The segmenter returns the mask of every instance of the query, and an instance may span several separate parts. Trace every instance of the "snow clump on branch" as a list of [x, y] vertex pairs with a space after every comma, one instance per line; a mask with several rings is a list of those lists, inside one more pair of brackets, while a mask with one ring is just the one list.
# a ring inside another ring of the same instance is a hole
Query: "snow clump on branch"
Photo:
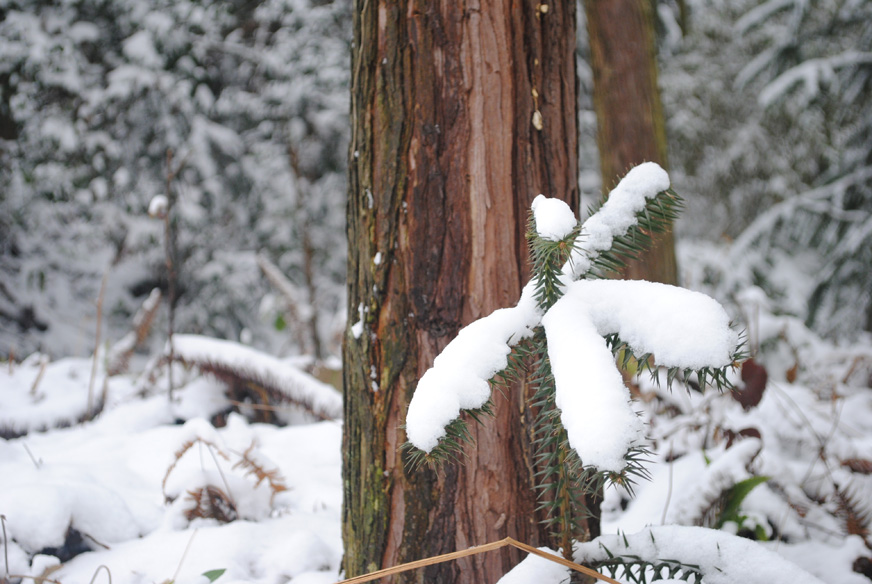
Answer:
[[[638, 356], [651, 354], [663, 366], [694, 370], [731, 365], [739, 336], [730, 328], [727, 314], [717, 302], [702, 294], [656, 283], [579, 279], [588, 276], [596, 256], [611, 249], [615, 238], [625, 236], [649, 201], [670, 187], [668, 174], [654, 162], [634, 168], [611, 193], [603, 207], [583, 224], [570, 258], [561, 271], [562, 295], [547, 311], [536, 302], [534, 281], [527, 284], [516, 307], [501, 309], [465, 327], [443, 351], [420, 380], [407, 414], [407, 434], [410, 444], [429, 454], [447, 435], [446, 427], [459, 417], [462, 410], [475, 410], [486, 405], [491, 396], [489, 380], [506, 368], [511, 348], [542, 325], [546, 334], [548, 354], [556, 387], [556, 402], [571, 445], [586, 466], [619, 473], [626, 465], [625, 454], [643, 439], [643, 427], [630, 406], [630, 398], [605, 337], [615, 334]], [[540, 196], [532, 203], [537, 236], [557, 243], [568, 237], [578, 225], [567, 204]]]

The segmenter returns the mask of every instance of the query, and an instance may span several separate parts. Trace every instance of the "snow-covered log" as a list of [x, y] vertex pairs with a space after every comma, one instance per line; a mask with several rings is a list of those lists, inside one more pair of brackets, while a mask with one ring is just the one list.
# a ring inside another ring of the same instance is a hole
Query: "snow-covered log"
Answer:
[[335, 419], [342, 415], [342, 395], [331, 386], [320, 381], [308, 374], [272, 356], [234, 342], [195, 335], [174, 335], [173, 340], [173, 359], [225, 380], [232, 379], [255, 384], [282, 401], [287, 401], [299, 406], [315, 416], [324, 419]]

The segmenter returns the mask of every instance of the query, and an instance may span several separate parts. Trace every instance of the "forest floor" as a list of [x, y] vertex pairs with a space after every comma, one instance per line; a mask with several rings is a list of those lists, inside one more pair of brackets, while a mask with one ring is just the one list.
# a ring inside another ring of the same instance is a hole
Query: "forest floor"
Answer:
[[[116, 584], [236, 582], [323, 584], [338, 581], [341, 556], [341, 421], [334, 419], [319, 421], [306, 413], [274, 411], [271, 424], [259, 410], [242, 406], [241, 413], [227, 413], [241, 394], [229, 392], [213, 369], [173, 367], [174, 399], [168, 399], [168, 368], [151, 363], [144, 372], [106, 375], [103, 358], [68, 358], [51, 362], [39, 354], [18, 362], [0, 363], [0, 488], [4, 565], [0, 565], [0, 582], [39, 581], [69, 584], [110, 581]], [[633, 533], [653, 525], [705, 525], [748, 537], [830, 584], [868, 584], [872, 576], [872, 343], [867, 337], [843, 344], [819, 338], [791, 316], [775, 313], [759, 290], [747, 290], [742, 297], [758, 304], [748, 334], [755, 361], [735, 373], [736, 393], [701, 392], [680, 382], [670, 391], [643, 377], [633, 388], [651, 439], [650, 480], [638, 483], [633, 499], [625, 490], [610, 488], [605, 495], [603, 523], [605, 533]], [[294, 364], [265, 356], [259, 367], [289, 368]], [[93, 420], [81, 422], [89, 408], [102, 411]], [[216, 350], [206, 338], [202, 351]]]

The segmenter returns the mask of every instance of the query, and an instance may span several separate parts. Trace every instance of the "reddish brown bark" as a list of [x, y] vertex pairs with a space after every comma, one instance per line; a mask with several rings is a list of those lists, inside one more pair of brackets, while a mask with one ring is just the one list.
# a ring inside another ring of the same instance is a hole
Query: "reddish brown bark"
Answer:
[[[541, 192], [578, 205], [574, 2], [556, 3], [543, 12], [538, 2], [405, 1], [357, 0], [355, 14], [348, 220], [349, 248], [349, 329], [345, 344], [344, 518], [345, 568], [348, 576], [511, 536], [537, 546], [545, 540], [534, 511], [529, 440], [522, 422], [525, 398], [520, 387], [505, 399], [495, 396], [496, 417], [472, 429], [477, 441], [464, 465], [446, 465], [440, 472], [407, 469], [400, 453], [405, 412], [418, 379], [460, 327], [500, 307], [515, 304], [529, 272], [524, 232], [530, 201]], [[508, 550], [435, 566], [398, 577], [401, 581], [493, 583], [520, 558]], [[538, 131], [532, 121], [537, 108], [543, 119]], [[360, 321], [364, 327], [357, 337], [350, 326]]]
[[[652, 161], [667, 167], [665, 126], [658, 85], [652, 6], [651, 0], [586, 0], [584, 4], [587, 21], [594, 81], [594, 104], [597, 115], [598, 137], [603, 185], [605, 192], [614, 187], [630, 168], [645, 161]], [[640, 259], [629, 263], [622, 276], [629, 279], [641, 279], [677, 284], [677, 275], [673, 237], [670, 231], [657, 239], [657, 245]]]

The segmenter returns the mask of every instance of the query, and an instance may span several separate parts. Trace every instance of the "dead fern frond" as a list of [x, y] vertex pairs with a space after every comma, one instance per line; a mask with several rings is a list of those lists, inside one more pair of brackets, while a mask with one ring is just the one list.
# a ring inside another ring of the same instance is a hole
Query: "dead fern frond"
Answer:
[[171, 499], [166, 491], [166, 484], [170, 475], [186, 452], [196, 444], [200, 443], [211, 449], [229, 463], [230, 457], [213, 442], [200, 437], [196, 437], [183, 443], [175, 452], [173, 461], [168, 468], [162, 481], [162, 491], [166, 502], [170, 502]]
[[211, 485], [187, 491], [188, 496], [186, 500], [193, 501], [194, 505], [184, 511], [185, 517], [190, 521], [196, 518], [210, 518], [215, 519], [222, 523], [228, 523], [238, 519], [238, 512], [230, 496], [218, 487]]
[[868, 475], [872, 474], [872, 460], [858, 458], [844, 459], [840, 463], [841, 466], [847, 468], [852, 472], [859, 474]]
[[112, 346], [108, 353], [107, 374], [113, 376], [126, 372], [130, 361], [136, 348], [142, 345], [148, 336], [160, 306], [162, 294], [159, 288], [155, 288], [144, 302], [132, 320], [133, 330]]
[[[304, 372], [272, 356], [232, 342], [191, 335], [175, 335], [172, 360], [216, 378], [226, 386], [228, 397], [237, 401], [268, 405], [283, 404], [292, 405], [319, 420], [338, 419], [342, 414], [342, 402], [341, 393]], [[259, 410], [258, 414], [268, 419], [256, 420], [264, 422], [277, 422], [269, 410]], [[155, 366], [169, 366], [170, 356], [164, 355], [164, 362]]]
[[240, 456], [240, 460], [233, 465], [233, 469], [240, 468], [245, 470], [245, 476], [252, 475], [256, 478], [255, 487], [259, 486], [263, 481], [267, 481], [271, 492], [271, 503], [279, 492], [286, 491], [288, 488], [277, 468], [269, 469], [265, 468], [262, 462], [257, 460], [254, 449], [256, 448], [257, 442], [253, 440], [251, 444]]
[[869, 543], [869, 538], [872, 533], [872, 512], [864, 503], [863, 499], [853, 490], [850, 485], [841, 489], [838, 485], [834, 485], [834, 498], [837, 506], [835, 515], [842, 520], [845, 533], [849, 535], [858, 535]]

